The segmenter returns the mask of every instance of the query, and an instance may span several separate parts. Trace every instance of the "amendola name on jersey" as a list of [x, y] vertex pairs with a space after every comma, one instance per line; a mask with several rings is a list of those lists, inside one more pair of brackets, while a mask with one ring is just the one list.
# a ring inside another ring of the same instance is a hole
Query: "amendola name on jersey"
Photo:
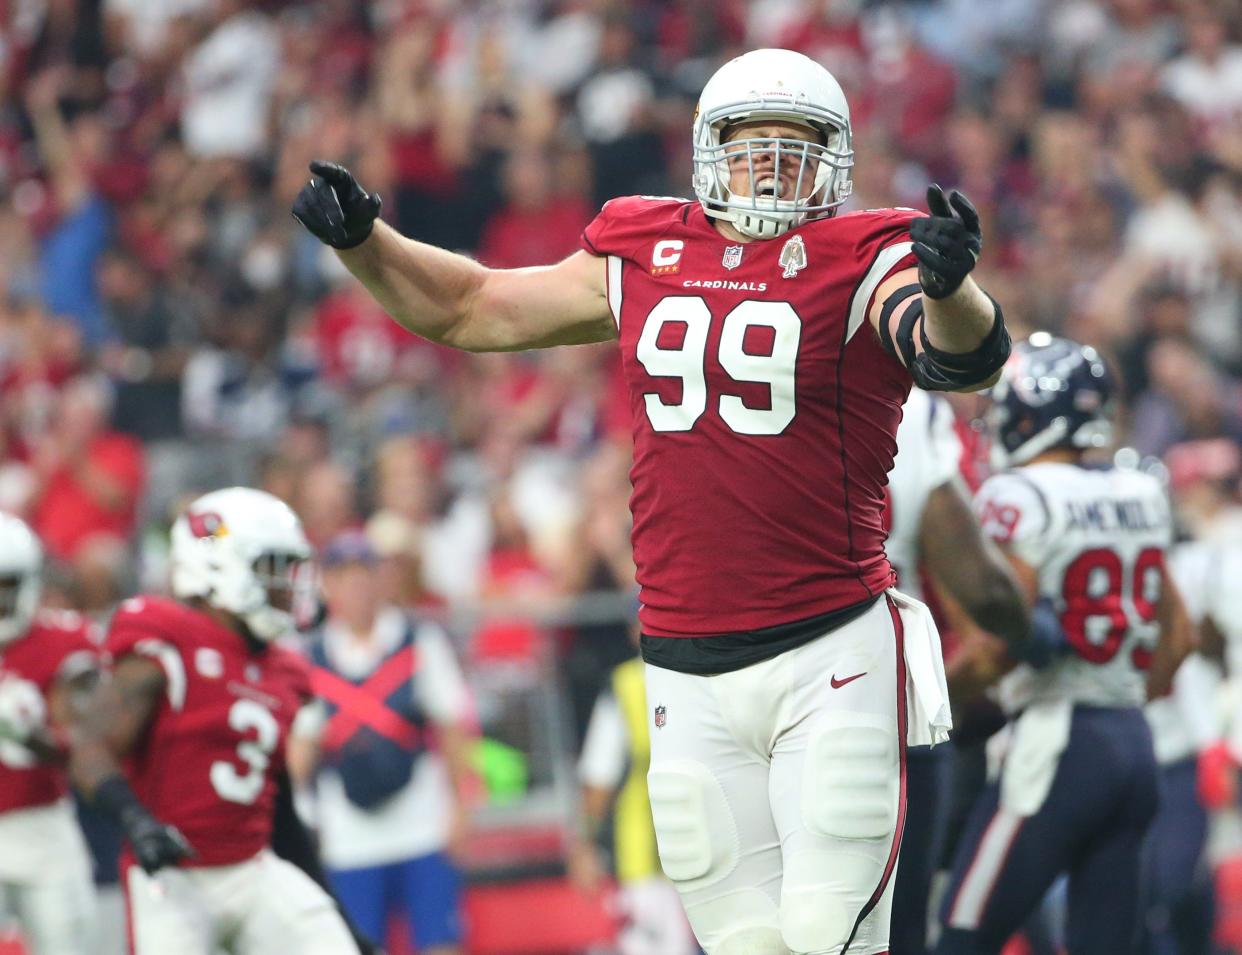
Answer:
[[[96, 667], [99, 650], [90, 637], [89, 623], [77, 614], [45, 611], [37, 616], [26, 634], [0, 648], [0, 679], [15, 679], [27, 681], [36, 686], [46, 705], [51, 691], [58, 681], [70, 678]], [[38, 762], [30, 751], [15, 742], [0, 739], [0, 812], [45, 805], [55, 802], [68, 793], [68, 779], [63, 767]]]
[[1151, 474], [1124, 468], [1097, 469], [1057, 462], [1042, 462], [990, 477], [977, 493], [975, 505], [983, 530], [1038, 572], [1038, 596], [1048, 598], [1056, 608], [1073, 652], [1038, 671], [1022, 664], [1001, 680], [1002, 703], [1013, 712], [1035, 700], [1058, 699], [1099, 706], [1140, 706], [1145, 699], [1146, 671], [1159, 635], [1158, 611], [1166, 554], [1173, 537], [1171, 509], [1162, 484]]
[[158, 596], [127, 600], [112, 617], [106, 646], [114, 662], [136, 653], [159, 663], [166, 678], [166, 693], [148, 731], [126, 767], [136, 794], [159, 820], [177, 826], [197, 852], [189, 865], [220, 865], [236, 863], [254, 856], [270, 842], [277, 774], [284, 767], [284, 748], [294, 716], [311, 697], [308, 665], [294, 653], [274, 644], [253, 653], [241, 636], [191, 606]]
[[745, 632], [798, 621], [854, 605], [879, 593], [893, 581], [883, 548], [884, 484], [895, 454], [895, 431], [912, 381], [904, 368], [884, 350], [866, 317], [876, 289], [886, 276], [914, 264], [908, 228], [913, 210], [868, 211], [811, 221], [773, 240], [733, 243], [719, 233], [696, 201], [628, 196], [608, 202], [583, 234], [584, 249], [607, 259], [608, 297], [616, 321], [632, 413], [634, 553], [642, 596], [642, 632], [653, 636], [684, 637]]

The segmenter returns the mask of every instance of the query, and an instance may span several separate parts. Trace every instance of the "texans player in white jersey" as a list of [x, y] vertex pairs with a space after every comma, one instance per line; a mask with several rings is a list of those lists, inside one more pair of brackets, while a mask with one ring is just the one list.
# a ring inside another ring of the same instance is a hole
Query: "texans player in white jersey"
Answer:
[[317, 161], [292, 210], [301, 224], [330, 246], [400, 324], [425, 338], [475, 352], [618, 340], [627, 381], [634, 443], [632, 541], [641, 593], [642, 650], [653, 731], [648, 781], [662, 866], [677, 885], [697, 938], [710, 955], [783, 955], [788, 951], [874, 955], [887, 951], [891, 881], [903, 828], [905, 744], [946, 738], [950, 721], [938, 641], [925, 607], [897, 592], [883, 549], [883, 485], [892, 463], [900, 409], [912, 384], [930, 389], [979, 389], [996, 376], [1011, 346], [999, 306], [969, 277], [982, 248], [978, 215], [964, 195], [928, 189], [929, 216], [893, 209], [836, 214], [849, 195], [854, 154], [848, 105], [837, 81], [817, 63], [789, 50], [755, 50], [724, 64], [705, 85], [692, 126], [695, 200], [627, 196], [608, 202], [582, 235], [582, 250], [554, 266], [493, 271], [459, 255], [408, 240], [378, 219], [381, 203], [338, 164]]
[[[1009, 645], [1022, 643], [1030, 624], [1021, 592], [1002, 552], [982, 531], [971, 507], [969, 491], [960, 475], [962, 447], [955, 429], [953, 409], [944, 398], [915, 389], [906, 401], [897, 435], [898, 453], [889, 477], [886, 516], [890, 529], [885, 549], [902, 591], [921, 600], [924, 573], [980, 627], [1004, 638]], [[949, 747], [918, 746], [909, 748], [907, 764], [908, 812], [894, 891], [890, 955], [923, 955], [926, 951], [929, 900], [934, 872], [939, 858], [950, 786], [951, 754]], [[950, 680], [955, 712], [963, 701]]]
[[1107, 368], [1093, 349], [1039, 332], [1016, 347], [994, 391], [988, 420], [995, 453], [1011, 470], [992, 476], [979, 491], [975, 504], [984, 528], [1005, 550], [1032, 607], [1032, 645], [1027, 658], [1000, 682], [1002, 700], [1013, 718], [999, 776], [978, 799], [959, 849], [943, 910], [939, 955], [995, 954], [1034, 909], [1057, 875], [1069, 875], [1069, 907], [1066, 939], [1069, 955], [1132, 952], [1137, 942], [1142, 844], [1157, 801], [1157, 767], [1142, 704], [1170, 687], [1177, 666], [1195, 643], [1194, 631], [1164, 561], [1173, 536], [1170, 508], [1161, 482], [1141, 470], [1092, 466], [1089, 453], [1109, 444], [1112, 383]]
[[39, 612], [43, 551], [33, 532], [17, 517], [0, 513], [0, 924], [13, 915], [23, 936], [28, 955], [87, 955], [95, 951], [96, 910], [89, 855], [69, 801], [64, 745], [58, 738], [71, 722], [75, 701], [97, 674], [97, 653], [85, 620], [75, 614]]
[[1154, 955], [1188, 955], [1208, 948], [1211, 925], [1211, 883], [1201, 858], [1209, 830], [1208, 811], [1229, 808], [1236, 797], [1236, 766], [1242, 753], [1242, 726], [1221, 719], [1222, 664], [1232, 677], [1242, 669], [1242, 543], [1200, 540], [1178, 544], [1169, 556], [1169, 569], [1182, 594], [1189, 615], [1199, 631], [1203, 652], [1190, 655], [1178, 670], [1171, 695], [1153, 700], [1146, 709], [1161, 770], [1159, 811], [1149, 830], [1146, 856], [1148, 893], [1145, 921], [1146, 950]]

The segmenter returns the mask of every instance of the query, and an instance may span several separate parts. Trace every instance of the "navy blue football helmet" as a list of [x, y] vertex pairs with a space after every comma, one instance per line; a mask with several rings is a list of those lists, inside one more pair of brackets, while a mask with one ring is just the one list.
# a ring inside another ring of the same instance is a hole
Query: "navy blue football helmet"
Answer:
[[1082, 449], [1109, 446], [1112, 436], [1111, 420], [1115, 390], [1113, 377], [1094, 348], [1038, 331], [1025, 341], [1016, 343], [997, 383], [991, 390], [992, 403], [986, 418], [992, 442], [992, 460], [997, 467], [1017, 466], [1050, 449], [1065, 447]]

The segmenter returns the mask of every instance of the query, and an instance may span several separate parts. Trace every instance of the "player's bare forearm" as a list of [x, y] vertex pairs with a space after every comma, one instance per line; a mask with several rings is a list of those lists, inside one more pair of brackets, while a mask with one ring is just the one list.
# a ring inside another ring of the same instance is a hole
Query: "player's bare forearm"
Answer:
[[358, 247], [336, 251], [342, 262], [399, 324], [424, 338], [446, 344], [463, 321], [486, 278], [487, 269], [467, 257], [412, 240], [402, 235], [381, 220], [377, 220], [370, 237]]
[[1163, 584], [1157, 608], [1157, 617], [1161, 630], [1159, 639], [1153, 653], [1148, 673], [1147, 692], [1149, 700], [1164, 696], [1171, 692], [1175, 675], [1183, 660], [1198, 647], [1198, 636], [1176, 585], [1166, 570], [1163, 574]]
[[137, 743], [145, 731], [158, 705], [165, 688], [165, 676], [157, 664], [141, 657], [126, 657], [117, 666], [111, 679], [101, 681], [89, 698], [82, 702], [72, 723], [69, 771], [72, 782], [88, 799], [92, 797], [100, 783], [121, 773], [121, 760]]
[[955, 292], [940, 300], [923, 294], [923, 322], [928, 339], [935, 348], [952, 353], [967, 353], [977, 348], [992, 328], [995, 316], [993, 303], [973, 279], [968, 276]]
[[955, 479], [939, 486], [929, 494], [920, 523], [919, 542], [921, 559], [938, 581], [959, 604], [976, 624], [999, 637], [1011, 648], [1017, 648], [1029, 637], [1030, 621], [1026, 602], [1011, 567], [999, 547], [983, 534], [974, 516], [964, 487]]
[[[868, 318], [886, 346], [914, 375], [916, 384], [936, 390], [968, 392], [978, 391], [995, 383], [1001, 372], [1000, 366], [1008, 353], [1007, 346], [996, 348], [995, 336], [989, 338], [997, 320], [997, 310], [992, 301], [968, 275], [956, 290], [944, 298], [936, 299], [918, 290], [918, 268], [909, 268], [891, 275], [877, 289]], [[915, 361], [925, 354], [925, 342], [951, 360], [955, 355], [969, 360], [981, 350], [995, 359], [985, 367], [997, 366], [991, 372], [955, 374], [952, 382], [929, 383], [921, 380]]]
[[400, 325], [429, 340], [468, 351], [507, 351], [604, 341], [615, 337], [615, 327], [606, 301], [604, 260], [581, 252], [554, 266], [507, 270], [490, 270], [469, 258], [405, 238], [381, 221], [377, 221], [371, 237], [356, 248], [338, 251], [341, 260]]

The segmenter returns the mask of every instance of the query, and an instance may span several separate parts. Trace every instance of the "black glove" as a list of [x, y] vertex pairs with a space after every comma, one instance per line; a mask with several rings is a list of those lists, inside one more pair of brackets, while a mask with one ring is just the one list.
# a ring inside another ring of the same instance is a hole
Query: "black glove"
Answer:
[[164, 867], [173, 865], [194, 855], [192, 848], [177, 828], [160, 822], [144, 810], [136, 814], [122, 818], [122, 827], [133, 850], [136, 860], [149, 875]]
[[115, 775], [100, 783], [96, 788], [93, 800], [95, 804], [115, 817], [132, 848], [136, 859], [143, 869], [150, 874], [195, 855], [194, 851], [182, 834], [173, 826], [162, 823], [153, 817], [137, 798], [123, 776]]
[[919, 280], [923, 291], [929, 298], [942, 299], [953, 293], [975, 266], [981, 251], [982, 239], [978, 213], [964, 194], [954, 189], [946, 200], [941, 186], [932, 184], [928, 189], [927, 200], [931, 215], [913, 220], [910, 225], [914, 254], [919, 261]]
[[1037, 669], [1043, 669], [1061, 657], [1073, 652], [1073, 648], [1062, 624], [1060, 616], [1051, 600], [1045, 596], [1036, 601], [1031, 611], [1031, 623], [1030, 640], [1017, 652], [1019, 657]]
[[310, 163], [312, 178], [299, 192], [293, 204], [292, 215], [309, 231], [323, 242], [338, 249], [348, 249], [359, 245], [370, 236], [375, 219], [380, 215], [382, 202], [378, 193], [368, 193], [347, 169], [337, 163], [315, 160]]

